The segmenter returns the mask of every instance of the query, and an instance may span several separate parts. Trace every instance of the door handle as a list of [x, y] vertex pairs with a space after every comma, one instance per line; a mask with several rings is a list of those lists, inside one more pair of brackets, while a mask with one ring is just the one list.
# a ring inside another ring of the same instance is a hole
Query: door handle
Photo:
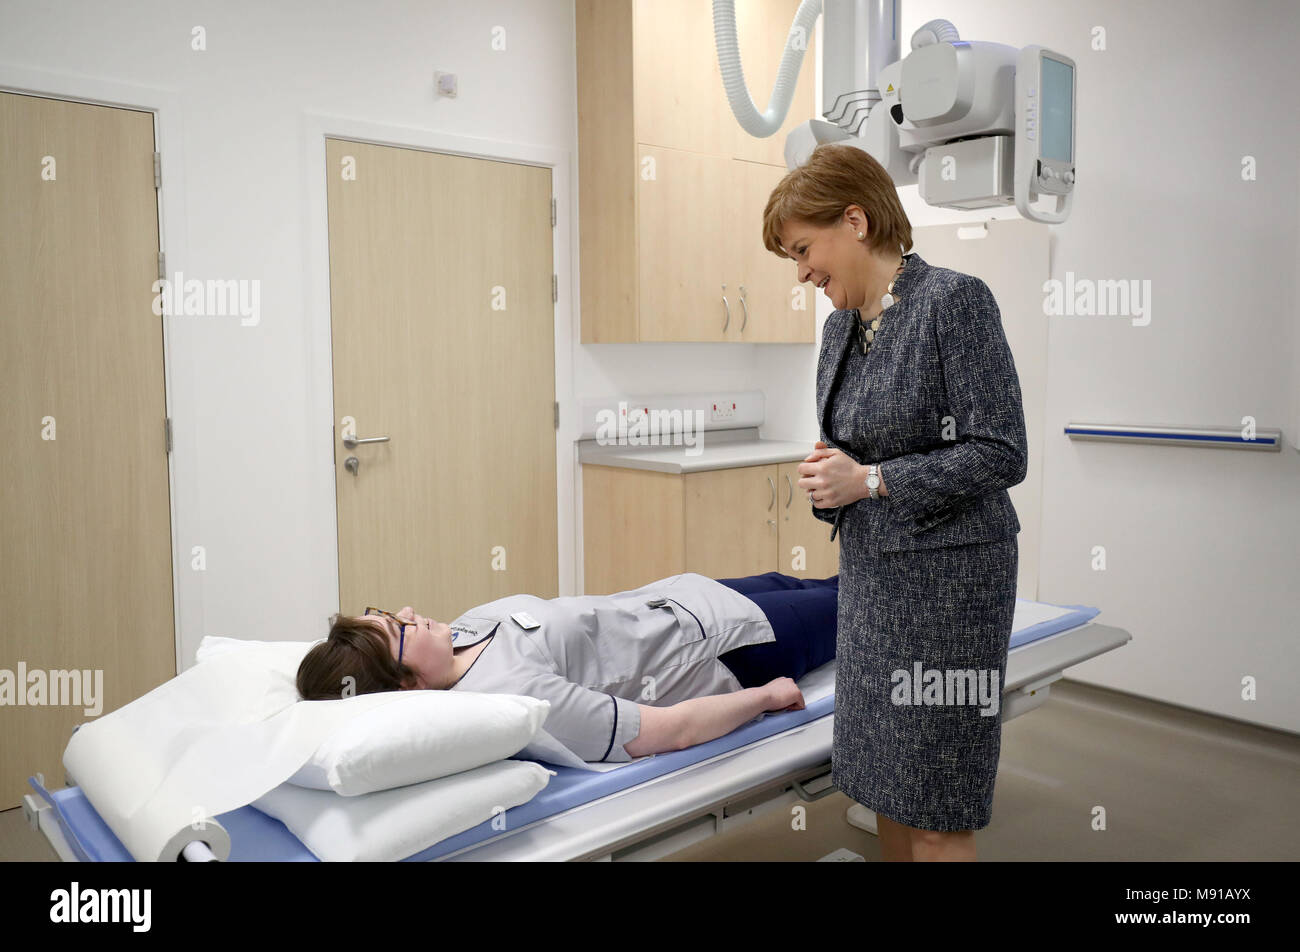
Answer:
[[354, 449], [357, 445], [364, 444], [382, 443], [390, 440], [390, 436], [382, 436], [378, 437], [357, 439], [349, 435], [345, 435], [342, 440], [344, 446], [349, 449]]
[[740, 302], [742, 306], [743, 317], [740, 329], [743, 332], [747, 323], [747, 304], [745, 296], [745, 290], [744, 286], [739, 286], [740, 294]]

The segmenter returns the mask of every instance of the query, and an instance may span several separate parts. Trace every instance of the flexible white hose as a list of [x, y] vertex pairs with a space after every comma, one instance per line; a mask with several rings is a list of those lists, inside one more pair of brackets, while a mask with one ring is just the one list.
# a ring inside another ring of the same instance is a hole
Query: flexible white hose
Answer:
[[952, 43], [960, 40], [959, 32], [951, 22], [945, 19], [934, 19], [926, 23], [915, 31], [911, 38], [910, 43], [913, 50], [926, 46], [944, 42]]
[[[783, 125], [792, 99], [801, 61], [812, 39], [816, 21], [822, 10], [822, 0], [803, 0], [791, 27], [767, 110], [760, 114], [749, 93], [740, 61], [736, 29], [734, 0], [713, 0], [715, 39], [721, 75], [732, 111], [742, 128], [755, 137], [764, 138], [777, 132]], [[804, 47], [800, 49], [793, 44], [801, 35]]]

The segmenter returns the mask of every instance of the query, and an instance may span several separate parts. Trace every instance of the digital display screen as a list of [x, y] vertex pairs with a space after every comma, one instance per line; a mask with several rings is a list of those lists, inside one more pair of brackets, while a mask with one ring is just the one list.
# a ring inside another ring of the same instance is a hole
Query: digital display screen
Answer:
[[1040, 104], [1040, 133], [1041, 153], [1043, 157], [1073, 163], [1072, 140], [1073, 67], [1044, 55], [1041, 59], [1042, 67], [1042, 84]]

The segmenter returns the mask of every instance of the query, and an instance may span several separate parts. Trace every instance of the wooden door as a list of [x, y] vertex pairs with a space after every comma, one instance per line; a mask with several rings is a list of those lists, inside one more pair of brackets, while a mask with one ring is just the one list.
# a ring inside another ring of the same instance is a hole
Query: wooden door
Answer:
[[[734, 238], [732, 160], [718, 156], [645, 146], [638, 148], [638, 229], [639, 341], [719, 341], [740, 339], [741, 312], [738, 288], [737, 242]], [[582, 268], [600, 268], [600, 260], [583, 262]], [[726, 320], [725, 308], [730, 307], [730, 321]]]
[[778, 467], [774, 464], [689, 473], [682, 477], [685, 482], [686, 570], [713, 578], [739, 577], [770, 572], [777, 568], [777, 548], [779, 529], [779, 494], [777, 490]]
[[[74, 726], [135, 699], [177, 674], [173, 604], [162, 321], [152, 310], [159, 249], [152, 113], [0, 92], [0, 377], [6, 450], [0, 468], [0, 603], [4, 608], [0, 663], [29, 703], [38, 670], [48, 685], [41, 705], [17, 704], [16, 696], [5, 697], [3, 754], [0, 758], [0, 809], [19, 805], [30, 775], [42, 771], [51, 787], [63, 785], [62, 755]], [[90, 705], [85, 692], [73, 702], [72, 686], [100, 695]]]
[[[775, 571], [801, 578], [823, 579], [838, 574], [838, 542], [828, 540], [832, 527], [813, 516], [806, 492], [798, 490], [798, 462], [778, 464], [779, 471], [778, 486], [780, 513], [779, 526], [778, 565]], [[795, 561], [801, 549], [803, 568], [796, 567]]]
[[[722, 83], [715, 46], [711, 3], [700, 0], [632, 0], [634, 130], [636, 143], [724, 156], [731, 154], [734, 122]], [[627, 0], [587, 0], [601, 6]]]
[[[558, 596], [553, 275], [550, 170], [538, 167], [328, 138], [327, 158], [337, 503], [341, 612], [359, 614], [368, 604], [394, 611], [407, 605], [442, 622], [474, 606], [516, 592], [547, 598]], [[389, 442], [345, 446], [344, 437], [389, 437]]]
[[683, 477], [669, 473], [583, 463], [583, 529], [584, 595], [609, 594], [641, 587], [647, 583], [685, 572]]
[[[794, 261], [776, 256], [764, 246], [762, 238], [763, 214], [772, 191], [784, 175], [784, 169], [749, 161], [732, 160], [733, 188], [736, 194], [735, 239], [740, 264], [735, 281], [744, 285], [747, 318], [739, 339], [753, 343], [785, 342], [790, 343], [812, 343], [815, 339], [815, 290], [809, 283], [798, 296], [794, 290], [799, 287], [797, 266]], [[795, 310], [796, 299], [804, 305], [804, 310]]]

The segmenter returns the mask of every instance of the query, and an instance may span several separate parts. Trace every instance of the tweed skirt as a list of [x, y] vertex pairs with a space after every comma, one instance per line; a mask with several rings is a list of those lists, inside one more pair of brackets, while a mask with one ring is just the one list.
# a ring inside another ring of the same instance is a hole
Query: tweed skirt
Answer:
[[918, 829], [948, 832], [981, 829], [989, 824], [1001, 742], [1001, 694], [1015, 607], [1018, 552], [1016, 536], [999, 541], [899, 552], [883, 552], [842, 537], [838, 610], [836, 695], [832, 764], [832, 781], [846, 795], [882, 816]]

